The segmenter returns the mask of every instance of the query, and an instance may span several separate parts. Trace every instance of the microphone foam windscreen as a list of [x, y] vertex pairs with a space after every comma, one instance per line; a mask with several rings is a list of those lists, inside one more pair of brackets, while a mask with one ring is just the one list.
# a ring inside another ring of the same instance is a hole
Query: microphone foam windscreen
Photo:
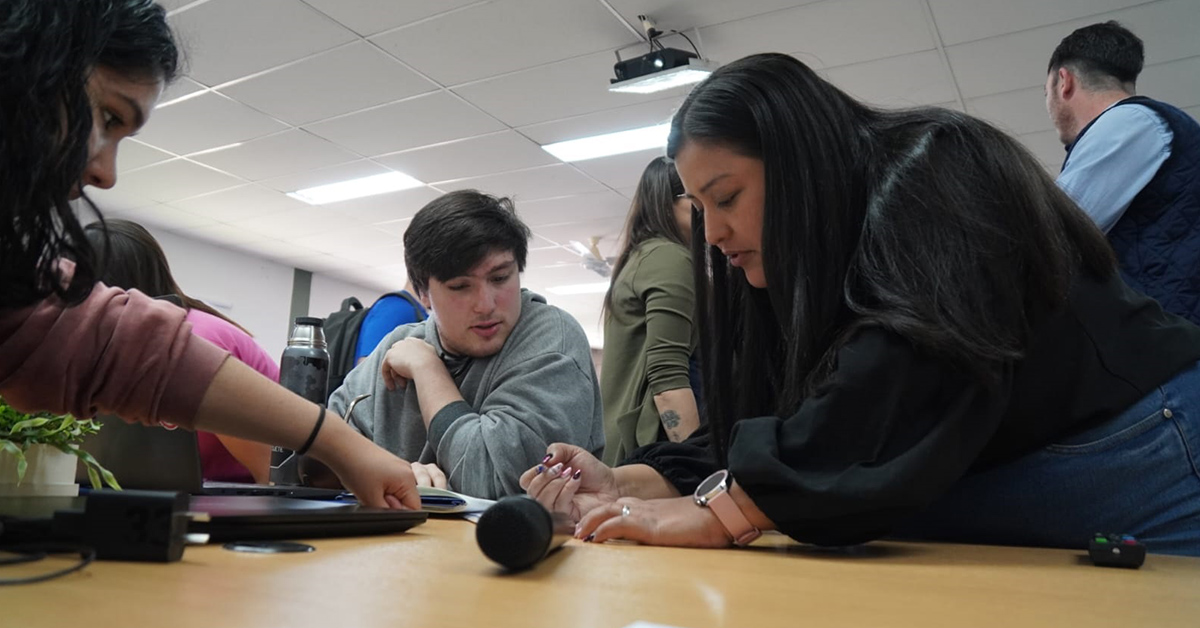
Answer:
[[511, 570], [517, 570], [530, 567], [544, 557], [548, 550], [553, 534], [553, 521], [549, 512], [535, 500], [524, 496], [510, 496], [500, 500], [483, 513], [476, 525], [477, 542], [482, 552], [490, 559]]

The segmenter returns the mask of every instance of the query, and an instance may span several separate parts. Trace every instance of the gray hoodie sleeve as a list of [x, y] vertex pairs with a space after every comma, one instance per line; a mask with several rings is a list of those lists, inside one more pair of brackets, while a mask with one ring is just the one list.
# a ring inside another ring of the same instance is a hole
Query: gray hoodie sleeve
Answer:
[[430, 424], [429, 443], [436, 451], [437, 460], [455, 490], [469, 495], [493, 499], [522, 492], [517, 482], [520, 474], [541, 459], [551, 442], [572, 443], [593, 451], [602, 447], [602, 428], [594, 372], [589, 359], [585, 368], [576, 358], [561, 352], [545, 352], [507, 368], [500, 374], [478, 413], [465, 402], [452, 403], [439, 411]]
[[[328, 408], [347, 420], [351, 426], [369, 439], [374, 440], [374, 413], [372, 409], [381, 397], [379, 387], [386, 391], [380, 375], [383, 360], [386, 355], [386, 350], [380, 351], [379, 347], [348, 373], [341, 386], [329, 398]], [[344, 411], [356, 396], [368, 393], [372, 395], [371, 399], [365, 400], [355, 407], [354, 418], [345, 417]], [[385, 345], [390, 348], [390, 342]]]

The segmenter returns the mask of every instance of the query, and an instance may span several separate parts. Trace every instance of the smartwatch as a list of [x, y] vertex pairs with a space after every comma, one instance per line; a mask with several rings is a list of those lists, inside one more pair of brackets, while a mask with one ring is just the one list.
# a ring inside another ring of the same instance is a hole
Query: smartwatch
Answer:
[[732, 538], [734, 544], [740, 547], [748, 545], [761, 535], [761, 531], [751, 524], [728, 493], [731, 478], [728, 470], [719, 470], [700, 483], [694, 494], [694, 501], [698, 506], [710, 508]]

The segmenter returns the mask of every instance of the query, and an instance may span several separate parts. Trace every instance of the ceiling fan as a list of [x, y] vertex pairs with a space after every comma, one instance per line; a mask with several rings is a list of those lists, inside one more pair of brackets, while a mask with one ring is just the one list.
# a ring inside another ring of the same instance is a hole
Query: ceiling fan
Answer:
[[582, 257], [582, 266], [606, 278], [610, 277], [612, 272], [612, 264], [616, 261], [616, 257], [604, 257], [597, 246], [602, 236], [591, 236], [587, 245], [575, 240], [569, 241], [568, 249]]

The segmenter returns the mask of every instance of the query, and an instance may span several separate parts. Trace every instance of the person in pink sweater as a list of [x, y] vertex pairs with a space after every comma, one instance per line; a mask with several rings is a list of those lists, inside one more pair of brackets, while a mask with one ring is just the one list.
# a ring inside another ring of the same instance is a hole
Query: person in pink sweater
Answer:
[[[412, 466], [371, 443], [336, 416], [290, 392], [211, 343], [193, 335], [183, 308], [97, 282], [98, 260], [70, 203], [75, 198], [91, 205], [84, 194], [86, 185], [108, 188], [116, 183], [116, 149], [120, 141], [141, 128], [178, 68], [178, 51], [163, 8], [151, 0], [4, 0], [0, 10], [0, 138], [0, 350], [0, 395], [17, 410], [66, 412], [87, 418], [101, 411], [148, 424], [169, 423], [302, 450], [331, 468], [366, 506], [420, 508]], [[66, 272], [61, 258], [75, 260], [73, 272]]]
[[[151, 297], [169, 299], [187, 310], [186, 321], [192, 324], [192, 333], [211, 342], [273, 381], [279, 380], [279, 367], [245, 328], [205, 303], [186, 294], [174, 279], [167, 257], [157, 240], [141, 225], [135, 222], [117, 219], [91, 223], [83, 229], [91, 245], [100, 253], [104, 263], [99, 280], [108, 285], [128, 290], [137, 290]], [[264, 444], [201, 430], [197, 432], [204, 480], [265, 483], [269, 479], [270, 447]]]

